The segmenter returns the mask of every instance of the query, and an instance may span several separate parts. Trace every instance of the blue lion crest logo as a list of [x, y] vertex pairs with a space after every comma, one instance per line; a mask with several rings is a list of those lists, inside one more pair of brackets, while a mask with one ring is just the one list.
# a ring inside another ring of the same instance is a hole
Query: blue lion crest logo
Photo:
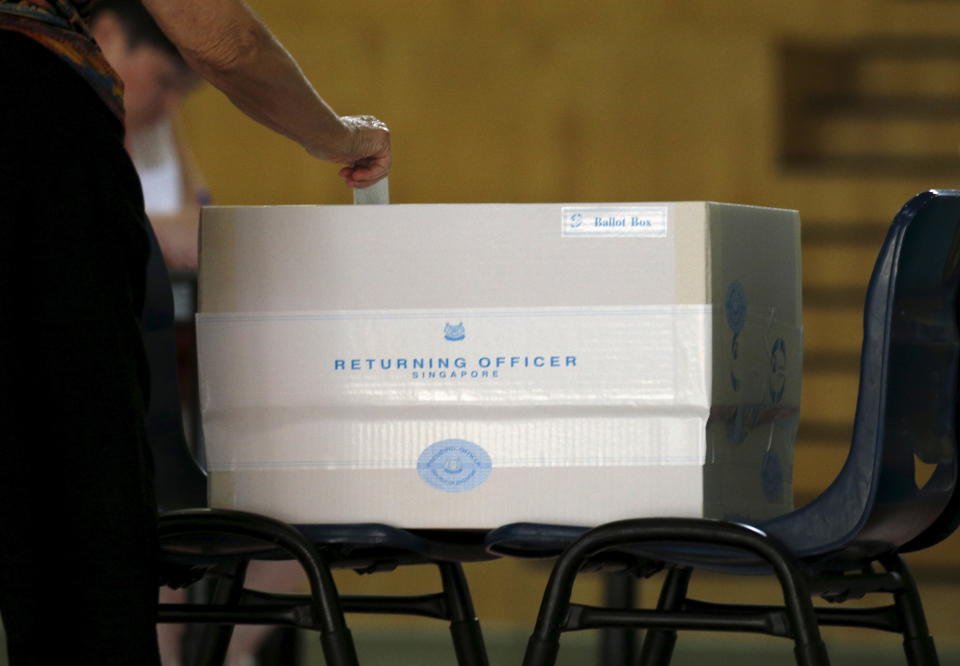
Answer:
[[447, 323], [444, 328], [444, 336], [446, 340], [453, 341], [459, 341], [465, 339], [465, 328], [463, 322], [458, 323], [460, 324], [455, 325]]

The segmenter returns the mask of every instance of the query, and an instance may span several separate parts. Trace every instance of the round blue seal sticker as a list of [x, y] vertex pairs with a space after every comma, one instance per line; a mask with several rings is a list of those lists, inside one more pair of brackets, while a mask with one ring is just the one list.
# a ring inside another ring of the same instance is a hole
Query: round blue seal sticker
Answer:
[[435, 443], [427, 447], [420, 455], [417, 464], [417, 471], [422, 480], [435, 488], [448, 492], [461, 492], [471, 490], [484, 482], [490, 474], [492, 467], [492, 461], [488, 453], [477, 444], [461, 439], [447, 439]]
[[735, 280], [728, 284], [724, 303], [726, 319], [728, 326], [734, 333], [738, 333], [742, 330], [746, 320], [747, 312], [747, 301], [743, 285], [739, 281]]

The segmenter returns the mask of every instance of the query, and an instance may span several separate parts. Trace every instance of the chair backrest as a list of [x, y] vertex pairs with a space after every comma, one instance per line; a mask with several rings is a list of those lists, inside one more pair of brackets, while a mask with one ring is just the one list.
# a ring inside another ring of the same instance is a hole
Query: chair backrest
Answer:
[[[789, 544], [800, 555], [845, 551], [857, 558], [894, 550], [916, 539], [937, 523], [942, 530], [952, 526], [943, 514], [948, 507], [956, 507], [958, 445], [956, 416], [960, 365], [960, 333], [957, 322], [957, 297], [960, 284], [960, 191], [930, 191], [917, 195], [902, 208], [892, 223], [873, 270], [866, 297], [859, 389], [852, 444], [845, 464], [832, 485], [809, 505], [763, 526]], [[918, 465], [930, 473], [918, 480]]]

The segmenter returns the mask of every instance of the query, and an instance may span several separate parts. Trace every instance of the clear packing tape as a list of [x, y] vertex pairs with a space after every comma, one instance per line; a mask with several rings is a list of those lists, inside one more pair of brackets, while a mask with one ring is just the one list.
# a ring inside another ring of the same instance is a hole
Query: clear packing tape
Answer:
[[496, 467], [654, 466], [696, 464], [760, 466], [774, 451], [781, 469], [768, 474], [787, 478], [799, 406], [802, 330], [777, 320], [773, 311], [754, 307], [736, 331], [723, 324], [723, 315], [710, 305], [428, 311], [198, 314], [202, 418], [210, 470], [296, 468], [337, 469], [392, 469], [414, 467], [429, 444], [454, 438], [478, 443]]

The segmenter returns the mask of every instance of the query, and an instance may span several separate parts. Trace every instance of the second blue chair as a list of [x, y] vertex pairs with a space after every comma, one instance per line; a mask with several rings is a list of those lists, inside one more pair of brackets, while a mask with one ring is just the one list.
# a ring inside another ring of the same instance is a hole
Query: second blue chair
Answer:
[[[586, 628], [625, 627], [648, 629], [640, 660], [646, 666], [669, 664], [678, 630], [752, 631], [793, 639], [797, 663], [806, 666], [828, 664], [827, 650], [819, 635], [819, 625], [854, 626], [901, 633], [907, 662], [912, 666], [933, 666], [939, 662], [914, 581], [900, 554], [934, 545], [954, 531], [960, 519], [957, 491], [957, 406], [960, 353], [957, 300], [960, 283], [960, 191], [928, 191], [915, 197], [895, 216], [875, 265], [866, 296], [859, 389], [852, 441], [845, 465], [833, 483], [807, 506], [754, 527], [721, 521], [661, 518], [620, 521], [591, 529], [515, 523], [490, 533], [487, 544], [493, 554], [519, 556], [558, 556], [525, 657], [524, 666], [545, 666], [555, 663], [562, 632]], [[643, 576], [664, 567], [668, 572], [656, 610], [595, 608], [570, 602], [573, 581], [580, 570], [612, 563], [630, 568]], [[786, 597], [783, 607], [708, 603], [687, 598], [687, 587], [694, 568], [737, 574], [776, 574]], [[868, 609], [812, 606], [811, 592], [836, 603], [874, 593], [892, 594], [892, 604]], [[914, 471], [918, 460], [935, 467], [930, 477], [920, 484]]]

